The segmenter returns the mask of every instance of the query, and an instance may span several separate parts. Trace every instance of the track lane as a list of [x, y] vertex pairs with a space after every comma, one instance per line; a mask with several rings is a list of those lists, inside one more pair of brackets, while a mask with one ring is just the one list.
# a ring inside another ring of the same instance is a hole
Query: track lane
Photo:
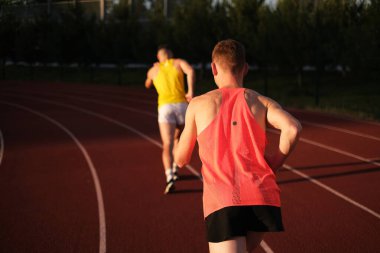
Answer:
[[[316, 246], [311, 244], [313, 248], [317, 250], [321, 248], [317, 248], [319, 247], [315, 248], [315, 247]], [[356, 243], [358, 241], [352, 241]], [[352, 245], [349, 246], [352, 247]], [[320, 232], [321, 232], [321, 231], [320, 230]]]
[[[127, 139], [119, 140], [121, 144], [130, 146], [129, 150], [125, 148], [126, 153], [120, 152], [123, 148], [116, 149], [111, 147], [116, 143], [110, 143], [111, 146], [98, 143], [87, 144], [92, 138], [85, 137], [74, 127], [72, 122], [64, 122], [71, 127], [82, 140], [89, 152], [94, 157], [94, 161], [100, 169], [100, 177], [105, 186], [105, 202], [108, 209], [113, 210], [108, 212], [108, 232], [110, 239], [107, 244], [110, 252], [157, 252], [207, 252], [207, 246], [204, 239], [203, 229], [201, 202], [201, 182], [192, 175], [185, 172], [181, 173], [183, 179], [175, 194], [168, 197], [163, 195], [164, 181], [161, 165], [161, 157], [160, 150], [149, 142], [145, 142], [133, 134]], [[104, 153], [112, 152], [108, 156], [114, 157], [115, 154], [124, 160], [119, 162], [119, 166], [128, 164], [128, 170], [119, 168], [120, 172], [115, 179], [115, 170], [109, 171], [112, 167], [111, 159], [105, 159], [104, 155], [99, 154], [95, 149], [102, 149]], [[64, 121], [71, 121], [66, 117], [67, 113], [57, 107], [45, 103], [38, 106], [51, 108], [56, 115], [57, 111], [62, 116], [54, 115]], [[130, 121], [138, 122], [138, 117], [128, 117]], [[78, 119], [77, 113], [70, 113], [71, 117]], [[141, 238], [149, 238], [149, 242], [143, 243]], [[177, 215], [178, 207], [181, 207], [181, 215]], [[120, 126], [113, 126], [113, 131]], [[190, 237], [182, 236], [189, 233]], [[200, 222], [194, 224], [195, 219]], [[109, 167], [107, 171], [103, 166]], [[141, 144], [145, 147], [138, 148]], [[125, 129], [121, 129], [123, 133], [125, 133]]]
[[[362, 141], [363, 136], [357, 135], [361, 133], [356, 132], [355, 136], [351, 136], [348, 139], [346, 134], [351, 134], [348, 132], [344, 132], [340, 135], [338, 135], [333, 131], [320, 131], [320, 129], [314, 128], [310, 128], [304, 127], [304, 132], [301, 141], [309, 142], [310, 144], [320, 146], [320, 147], [329, 149], [335, 152], [345, 153], [349, 156], [355, 157], [360, 160], [375, 164], [377, 166], [376, 161], [369, 161], [373, 159], [372, 158], [377, 156], [379, 152], [378, 143], [376, 137], [366, 140], [366, 149], [363, 149], [361, 145], [356, 145], [357, 143]], [[155, 117], [156, 114], [152, 113], [150, 110], [142, 109], [136, 109], [130, 106], [120, 105], [113, 102], [103, 102], [98, 99], [88, 98], [81, 98], [80, 96], [66, 95], [66, 97], [90, 102], [99, 103], [108, 106], [123, 108], [130, 111], [134, 111]], [[334, 142], [332, 147], [331, 145], [332, 139]], [[56, 94], [50, 93], [51, 96]]]
[[[317, 112], [309, 111], [303, 111], [298, 109], [290, 108], [289, 107], [289, 111], [295, 116], [304, 120], [305, 121], [315, 123], [322, 123], [329, 126], [334, 127], [340, 128], [351, 131], [365, 134], [373, 136], [379, 139], [380, 135], [380, 123], [378, 122], [358, 120], [347, 117], [342, 116], [342, 117], [335, 115]], [[365, 131], [362, 130], [365, 129]]]
[[[132, 128], [131, 127], [113, 119], [85, 109], [83, 109], [79, 107], [61, 103], [52, 101], [45, 100], [41, 100], [34, 98], [29, 98], [29, 99], [48, 103], [52, 104], [66, 107], [88, 114], [98, 117], [102, 119], [118, 125], [123, 127], [130, 131], [131, 131], [137, 134], [151, 142], [160, 148], [161, 148], [161, 144], [160, 144], [156, 141], [148, 137], [137, 130]], [[175, 192], [176, 194], [181, 193], [202, 192], [201, 188], [198, 188], [198, 189], [194, 191], [193, 190], [187, 191], [189, 190], [182, 190], [180, 189]], [[263, 240], [262, 245], [263, 249], [268, 253], [268, 252], [272, 252], [268, 244], [266, 244]], [[189, 169], [193, 174], [200, 178], [200, 174], [196, 171], [190, 166]]]
[[[301, 181], [288, 182], [287, 185], [294, 184], [302, 184], [306, 182], [302, 181], [302, 178], [297, 178], [293, 175], [292, 177], [295, 177], [295, 179], [300, 179]], [[313, 165], [310, 166], [306, 165], [300, 168], [303, 168], [308, 167], [312, 167]], [[315, 250], [322, 248], [320, 247], [316, 247]], [[329, 167], [325, 166], [325, 169], [329, 169]], [[354, 242], [359, 242], [356, 240], [351, 240]], [[310, 233], [308, 230], [306, 234], [310, 234]], [[272, 247], [272, 242], [269, 241], [271, 245]], [[284, 172], [283, 171], [281, 175], [283, 175]], [[298, 237], [300, 236], [296, 234], [295, 236], [299, 236]], [[309, 252], [313, 252], [313, 251], [307, 251]], [[352, 248], [355, 249], [355, 246]], [[313, 156], [312, 152], [311, 155], [312, 156]], [[355, 162], [351, 162], [349, 163], [353, 163]], [[315, 251], [314, 252], [318, 252], [319, 251]], [[324, 252], [328, 252], [330, 251], [326, 251]], [[324, 156], [321, 157], [325, 158]], [[274, 244], [275, 246], [277, 245], [275, 244]], [[304, 246], [307, 247], [307, 245]], [[324, 231], [319, 231], [322, 232]], [[277, 237], [276, 240], [278, 239]], [[303, 251], [298, 251], [301, 252]], [[302, 153], [301, 155], [303, 155]], [[316, 156], [315, 154], [314, 156]], [[276, 247], [275, 249], [277, 249]]]
[[[13, 106], [1, 104], [0, 109], [2, 116], [0, 123], [3, 133], [7, 140], [7, 155], [2, 165], [0, 175], [0, 236], [0, 252], [78, 252], [86, 249], [95, 252], [99, 252], [99, 228], [96, 195], [91, 180], [91, 175], [86, 162], [78, 147], [64, 131], [41, 116]], [[88, 213], [84, 218], [78, 214], [78, 208]], [[28, 122], [27, 127], [19, 122], [20, 118]], [[48, 153], [50, 159], [45, 158]]]

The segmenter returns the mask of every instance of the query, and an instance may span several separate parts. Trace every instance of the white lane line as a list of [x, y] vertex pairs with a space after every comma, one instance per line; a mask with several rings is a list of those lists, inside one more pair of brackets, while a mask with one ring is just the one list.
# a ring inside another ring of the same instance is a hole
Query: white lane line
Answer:
[[301, 120], [302, 124], [309, 125], [313, 126], [327, 129], [337, 131], [348, 134], [353, 135], [370, 139], [378, 141], [380, 141], [380, 138], [375, 136], [370, 135], [361, 133], [359, 132], [348, 130], [343, 128], [335, 127], [323, 124], [314, 123], [307, 121], [302, 121]]
[[[354, 158], [361, 161], [378, 166], [380, 166], [380, 163], [363, 157], [340, 149], [336, 148], [317, 142], [304, 138], [301, 137], [299, 140], [300, 141], [319, 147], [323, 149], [324, 149], [338, 153], [349, 157]], [[279, 134], [279, 131], [272, 129], [268, 129], [267, 131], [272, 133]]]
[[[153, 101], [150, 100], [153, 99], [157, 100], [158, 99], [153, 97], [150, 99], [145, 99], [145, 100], [128, 97], [127, 96], [129, 95], [122, 96], [124, 95], [118, 95], [100, 94], [95, 94], [91, 93], [91, 95], [100, 96], [104, 96], [116, 98], [120, 98], [124, 100], [133, 101], [131, 102], [136, 102], [148, 105], [157, 105], [157, 102]], [[78, 92], [72, 91], [64, 91], [64, 93], [66, 93], [84, 95], [84, 94], [79, 91]]]
[[90, 169], [93, 180], [95, 187], [98, 205], [99, 219], [99, 253], [106, 253], [106, 226], [104, 204], [102, 191], [99, 179], [96, 170], [90, 157], [88, 153], [84, 147], [74, 134], [63, 125], [59, 122], [52, 118], [44, 114], [21, 105], [2, 100], [0, 100], [0, 104], [1, 103], [14, 107], [27, 111], [36, 115], [48, 121], [57, 126], [70, 136], [75, 143], [81, 151]]
[[274, 252], [264, 240], [262, 240], [260, 244], [260, 245], [266, 253], [274, 253]]
[[317, 185], [322, 188], [326, 190], [340, 198], [346, 201], [359, 208], [372, 215], [379, 219], [380, 219], [380, 213], [378, 213], [357, 202], [345, 195], [337, 191], [332, 188], [313, 178], [290, 166], [285, 164], [283, 167], [288, 170], [306, 179], [312, 183]]
[[[322, 112], [312, 111], [308, 111], [309, 114], [319, 115], [326, 116], [330, 118], [347, 121], [359, 123], [363, 124], [367, 124], [376, 126], [380, 126], [380, 122], [374, 121], [363, 120], [357, 119], [352, 118], [352, 117], [334, 114], [331, 114]], [[306, 112], [300, 109], [290, 108], [287, 110], [295, 112]]]
[[[121, 109], [128, 110], [133, 112], [137, 112], [143, 114], [153, 117], [157, 117], [157, 113], [154, 113], [143, 110], [141, 110], [131, 107], [113, 103], [105, 102], [100, 101], [96, 99], [82, 98], [82, 97], [67, 95], [63, 95], [65, 96], [57, 96], [59, 97], [64, 97], [79, 100], [79, 101], [90, 102], [102, 105], [110, 106]], [[58, 95], [54, 95], [56, 96]]]
[[1, 165], [3, 160], [4, 154], [4, 140], [2, 131], [0, 129], [0, 167]]
[[313, 141], [300, 137], [300, 141], [326, 149], [343, 155], [354, 158], [358, 160], [362, 161], [366, 163], [372, 164], [376, 166], [380, 166], [380, 163], [363, 157], [343, 150], [332, 147], [328, 145], [323, 144]]
[[[69, 98], [77, 100], [86, 102], [90, 102], [102, 105], [111, 106], [117, 108], [139, 113], [144, 114], [148, 116], [155, 117], [157, 117], [157, 113], [153, 113], [149, 111], [136, 109], [136, 108], [128, 106], [124, 106], [119, 104], [112, 103], [100, 101], [101, 100], [95, 99], [85, 98], [77, 96], [57, 94], [56, 93], [48, 92], [43, 91], [43, 92], [22, 92], [17, 91], [17, 93], [22, 93], [30, 95], [31, 94], [45, 94], [50, 96], [52, 95], [56, 97], [65, 98]], [[140, 101], [135, 99], [126, 98], [126, 100], [135, 101]], [[14, 94], [6, 93], [8, 94], [3, 94], [6, 95], [12, 95]]]
[[370, 158], [369, 160], [374, 161], [380, 161], [380, 157], [372, 157], [374, 158]]
[[[374, 216], [380, 219], [380, 214], [361, 204], [357, 202], [345, 195], [324, 184], [317, 180], [305, 174], [300, 171], [295, 169], [290, 166], [285, 164], [283, 167], [315, 184], [322, 188], [339, 197], [355, 206], [356, 206]], [[350, 157], [357, 159], [361, 161], [375, 165], [380, 167], [380, 163], [372, 160], [368, 159], [362, 157], [342, 150], [334, 148], [333, 147], [316, 142], [304, 138], [300, 138], [300, 141], [325, 149]], [[279, 132], [275, 130], [270, 129], [268, 131], [279, 135]]]

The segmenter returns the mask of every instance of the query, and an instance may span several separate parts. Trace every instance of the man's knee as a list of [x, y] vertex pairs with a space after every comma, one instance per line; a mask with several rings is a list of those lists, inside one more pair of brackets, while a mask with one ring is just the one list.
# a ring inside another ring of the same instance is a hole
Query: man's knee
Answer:
[[163, 143], [163, 152], [169, 152], [172, 148], [173, 145], [170, 143]]

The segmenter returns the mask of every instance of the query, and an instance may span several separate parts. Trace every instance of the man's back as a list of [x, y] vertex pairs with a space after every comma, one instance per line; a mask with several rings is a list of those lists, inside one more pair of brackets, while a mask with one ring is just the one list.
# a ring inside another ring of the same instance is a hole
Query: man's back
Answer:
[[[195, 115], [195, 120], [197, 128], [197, 134], [201, 133], [213, 120], [218, 113], [222, 102], [222, 96], [221, 91], [218, 89], [209, 92], [201, 96], [194, 98], [194, 102], [196, 105], [194, 109]], [[252, 114], [256, 121], [264, 131], [266, 127], [266, 113], [267, 109], [266, 107], [270, 101], [253, 90], [245, 89], [244, 97], [248, 107], [249, 107]]]
[[[166, 58], [155, 63], [147, 72], [147, 78], [145, 82], [145, 87], [149, 89], [153, 83], [159, 95], [159, 106], [170, 103], [176, 103], [186, 101], [190, 101], [193, 96], [194, 74], [194, 70], [185, 60], [177, 58]], [[184, 84], [184, 74], [186, 74], [188, 89], [187, 93], [185, 93]]]
[[184, 76], [182, 70], [175, 65], [175, 59], [168, 59], [167, 61], [155, 64], [154, 68], [158, 72], [153, 79], [153, 82], [159, 96], [158, 99], [158, 105], [161, 106], [165, 104], [178, 103], [186, 101], [185, 95], [184, 82]]

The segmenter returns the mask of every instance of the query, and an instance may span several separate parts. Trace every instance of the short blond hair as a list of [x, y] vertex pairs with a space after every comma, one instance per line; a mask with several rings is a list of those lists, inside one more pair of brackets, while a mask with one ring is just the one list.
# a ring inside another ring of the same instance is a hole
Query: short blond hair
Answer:
[[212, 54], [212, 61], [221, 65], [225, 70], [232, 71], [235, 75], [243, 69], [246, 62], [245, 55], [245, 49], [243, 45], [239, 42], [232, 39], [229, 39], [218, 42], [214, 48]]

